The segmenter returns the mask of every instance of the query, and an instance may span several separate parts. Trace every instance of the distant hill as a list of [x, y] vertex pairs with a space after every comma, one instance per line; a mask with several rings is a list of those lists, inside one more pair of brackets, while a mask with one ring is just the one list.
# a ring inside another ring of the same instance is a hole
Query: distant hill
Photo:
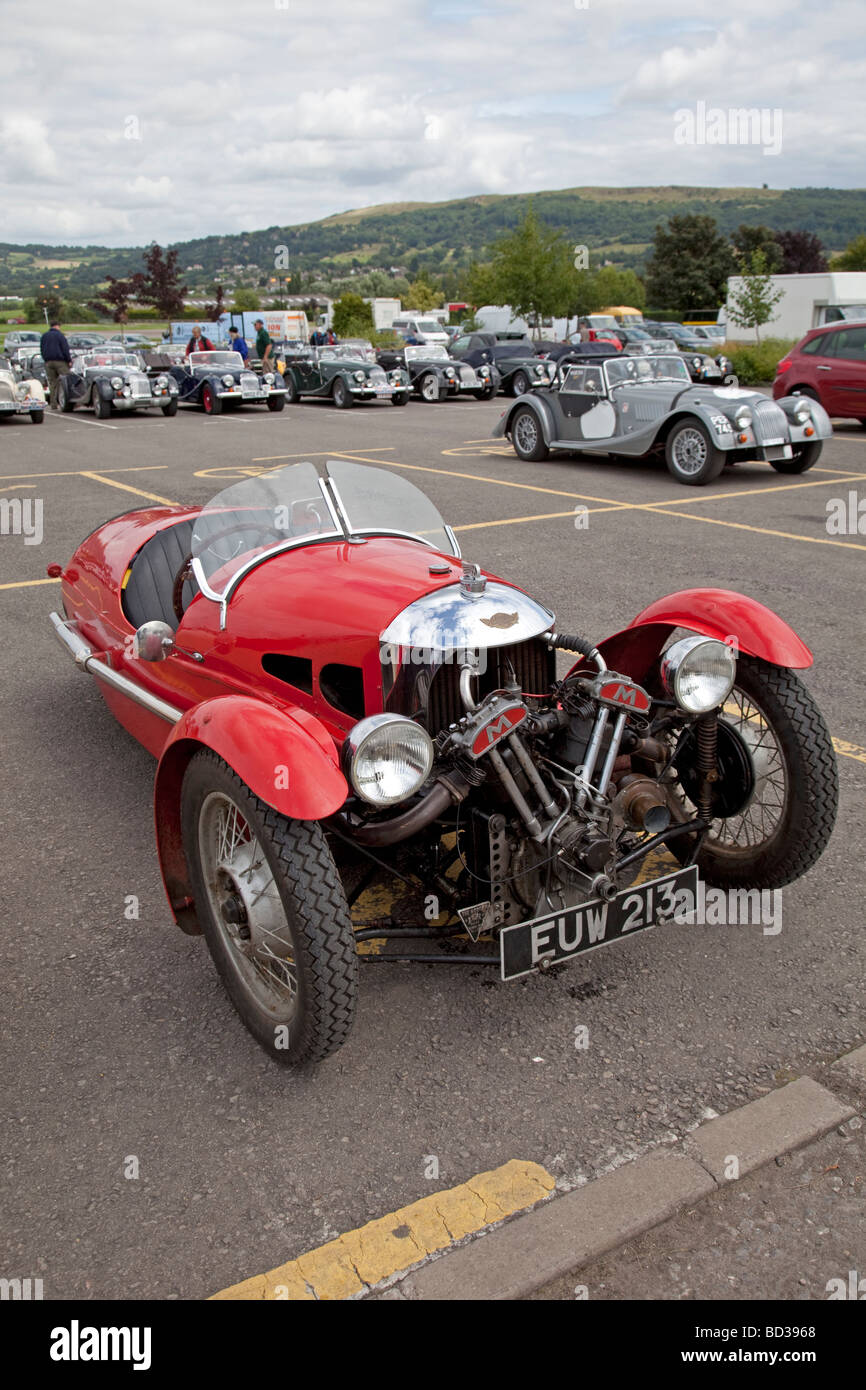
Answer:
[[[486, 195], [434, 203], [396, 203], [348, 211], [317, 221], [176, 243], [185, 279], [193, 290], [208, 287], [218, 278], [234, 283], [256, 284], [273, 274], [275, 246], [288, 246], [292, 277], [307, 286], [310, 274], [330, 276], [358, 268], [402, 266], [412, 275], [419, 269], [459, 271], [484, 254], [491, 241], [523, 218], [530, 195], [540, 218], [564, 231], [570, 239], [623, 266], [641, 267], [656, 225], [673, 214], [709, 213], [727, 233], [742, 223], [765, 224], [776, 230], [801, 228], [817, 235], [832, 254], [866, 229], [866, 190], [667, 187], [623, 188], [584, 188], [504, 196]], [[63, 295], [87, 295], [110, 274], [122, 277], [141, 267], [141, 249], [0, 244], [0, 293], [32, 294], [39, 283], [58, 283]]]

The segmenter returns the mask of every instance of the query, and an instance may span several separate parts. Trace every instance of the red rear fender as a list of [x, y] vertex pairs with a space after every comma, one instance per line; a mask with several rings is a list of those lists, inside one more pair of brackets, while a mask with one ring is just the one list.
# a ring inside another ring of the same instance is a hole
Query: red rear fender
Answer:
[[236, 772], [253, 794], [287, 818], [317, 821], [333, 814], [344, 804], [348, 791], [333, 742], [305, 710], [287, 712], [248, 696], [222, 696], [203, 702], [185, 714], [174, 727], [160, 759], [156, 777], [154, 803], [158, 851], [165, 887], [176, 920], [183, 930], [196, 935], [201, 929], [197, 920], [181, 832], [180, 802], [183, 776], [190, 759], [203, 748], [209, 748]]
[[788, 624], [770, 609], [756, 600], [733, 591], [707, 588], [680, 591], [657, 600], [639, 613], [629, 626], [597, 645], [609, 668], [631, 675], [636, 680], [644, 680], [670, 633], [677, 627], [727, 642], [738, 650], [781, 667], [804, 669], [812, 665], [813, 654]]

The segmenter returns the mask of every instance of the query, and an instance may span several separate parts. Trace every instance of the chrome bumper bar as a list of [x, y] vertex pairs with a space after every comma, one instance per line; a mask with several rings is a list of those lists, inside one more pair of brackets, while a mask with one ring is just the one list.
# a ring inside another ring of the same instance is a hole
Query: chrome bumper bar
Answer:
[[102, 681], [151, 713], [171, 724], [175, 723], [182, 717], [182, 712], [139, 686], [127, 677], [109, 667], [93, 653], [91, 649], [67, 620], [62, 619], [55, 611], [49, 615], [57, 637], [80, 669]]

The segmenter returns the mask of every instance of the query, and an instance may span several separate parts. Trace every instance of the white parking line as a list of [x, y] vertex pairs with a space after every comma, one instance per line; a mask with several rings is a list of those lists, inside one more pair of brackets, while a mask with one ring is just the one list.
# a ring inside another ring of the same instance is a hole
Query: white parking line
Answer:
[[62, 413], [46, 411], [46, 418], [52, 420], [56, 418], [58, 423], [62, 420], [64, 424], [73, 421], [90, 425], [94, 427], [116, 430], [119, 426], [104, 423], [78, 416], [73, 413]]

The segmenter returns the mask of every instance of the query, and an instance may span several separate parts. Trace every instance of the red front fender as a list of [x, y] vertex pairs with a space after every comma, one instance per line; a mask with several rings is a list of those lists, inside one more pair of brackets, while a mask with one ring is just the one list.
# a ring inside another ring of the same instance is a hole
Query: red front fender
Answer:
[[320, 820], [338, 811], [349, 793], [333, 742], [311, 714], [296, 707], [290, 712], [248, 696], [220, 696], [201, 703], [178, 720], [161, 755], [156, 776], [154, 800], [158, 853], [166, 891], [176, 921], [186, 933], [199, 933], [182, 840], [180, 812], [181, 787], [187, 763], [202, 747], [211, 749], [233, 769], [255, 795], [278, 812], [293, 819]]
[[626, 672], [639, 681], [645, 678], [671, 631], [682, 628], [732, 644], [736, 649], [781, 667], [804, 669], [812, 665], [813, 654], [787, 623], [766, 606], [748, 596], [724, 589], [707, 588], [680, 591], [657, 600], [636, 616], [628, 627], [597, 645], [610, 669]]

